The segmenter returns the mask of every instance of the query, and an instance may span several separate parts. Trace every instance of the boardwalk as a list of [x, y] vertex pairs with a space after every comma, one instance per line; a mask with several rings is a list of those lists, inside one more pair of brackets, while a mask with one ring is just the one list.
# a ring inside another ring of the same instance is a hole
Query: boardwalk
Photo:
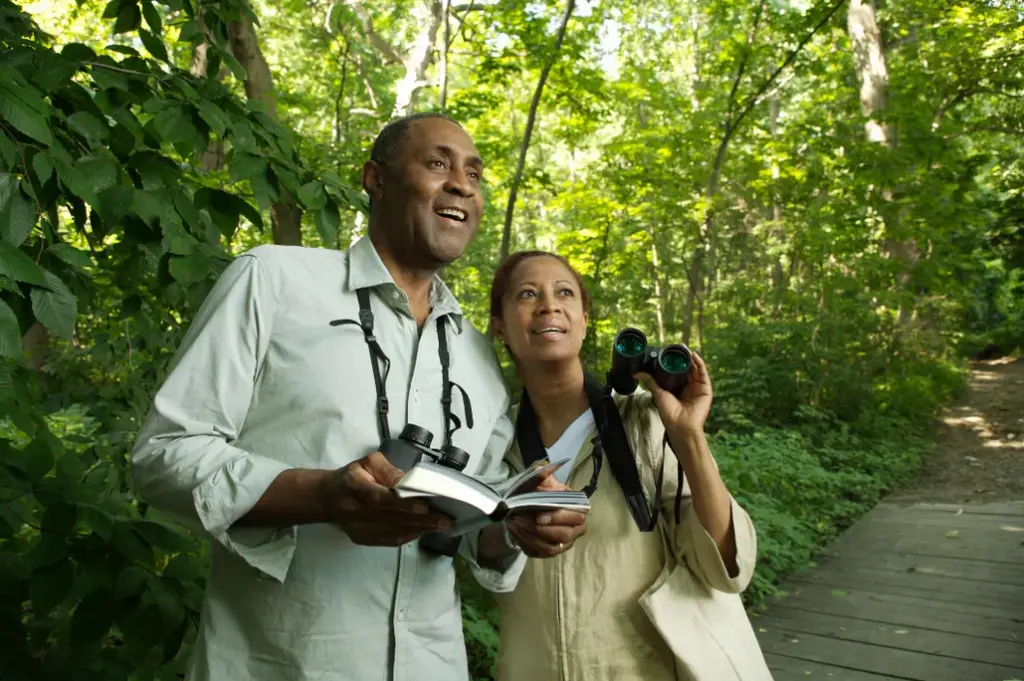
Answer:
[[1024, 681], [1024, 503], [1009, 502], [978, 505], [882, 503], [829, 547], [814, 567], [795, 575], [782, 584], [787, 596], [770, 600], [767, 612], [753, 620], [776, 681], [814, 680], [841, 681]]

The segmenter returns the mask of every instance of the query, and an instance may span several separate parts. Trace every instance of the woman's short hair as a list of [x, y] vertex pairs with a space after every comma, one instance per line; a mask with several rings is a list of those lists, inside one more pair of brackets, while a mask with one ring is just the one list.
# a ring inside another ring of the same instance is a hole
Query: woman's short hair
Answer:
[[591, 300], [589, 292], [585, 286], [582, 277], [565, 258], [557, 254], [539, 250], [528, 250], [514, 253], [508, 256], [496, 271], [492, 283], [490, 294], [490, 316], [495, 317], [502, 317], [502, 305], [514, 272], [518, 265], [529, 259], [540, 257], [552, 258], [562, 263], [572, 274], [579, 288], [584, 311], [589, 315]]

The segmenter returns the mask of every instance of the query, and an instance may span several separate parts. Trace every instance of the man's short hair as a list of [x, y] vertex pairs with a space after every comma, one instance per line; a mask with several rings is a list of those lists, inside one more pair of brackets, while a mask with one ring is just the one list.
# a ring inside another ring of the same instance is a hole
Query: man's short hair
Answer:
[[462, 128], [461, 124], [442, 112], [423, 112], [409, 115], [391, 121], [379, 132], [371, 148], [370, 160], [385, 165], [393, 165], [399, 154], [408, 136], [409, 128], [414, 121], [423, 119], [436, 118], [447, 120]]

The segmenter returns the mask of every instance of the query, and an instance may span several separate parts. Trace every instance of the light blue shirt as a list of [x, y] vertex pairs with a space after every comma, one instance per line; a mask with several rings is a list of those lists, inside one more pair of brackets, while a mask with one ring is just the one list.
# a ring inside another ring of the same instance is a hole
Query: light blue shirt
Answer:
[[[468, 678], [459, 598], [452, 558], [425, 553], [415, 541], [398, 548], [356, 546], [337, 526], [323, 524], [284, 528], [231, 527], [252, 508], [278, 474], [290, 468], [335, 469], [378, 449], [380, 441], [370, 355], [358, 325], [330, 326], [332, 319], [358, 319], [357, 288], [370, 288], [377, 340], [391, 362], [387, 383], [391, 436], [396, 437], [408, 421], [431, 430], [437, 448], [443, 441], [442, 384], [436, 324], [444, 324], [450, 348], [451, 378], [470, 395], [475, 427], [468, 430], [461, 398], [455, 389], [452, 410], [463, 423], [452, 442], [472, 455], [465, 471], [496, 483], [509, 475], [503, 457], [513, 435], [509, 397], [492, 346], [464, 317], [449, 289], [436, 277], [430, 295], [432, 311], [420, 333], [407, 301], [366, 236], [346, 251], [263, 245], [236, 258], [221, 276], [188, 331], [131, 455], [135, 486], [142, 499], [206, 533], [212, 540], [212, 562], [198, 637], [188, 677], [192, 681], [420, 681], [462, 681]], [[483, 586], [497, 592], [513, 590], [526, 560], [521, 553], [504, 573], [485, 569], [476, 564], [476, 535], [463, 542], [460, 551]]]

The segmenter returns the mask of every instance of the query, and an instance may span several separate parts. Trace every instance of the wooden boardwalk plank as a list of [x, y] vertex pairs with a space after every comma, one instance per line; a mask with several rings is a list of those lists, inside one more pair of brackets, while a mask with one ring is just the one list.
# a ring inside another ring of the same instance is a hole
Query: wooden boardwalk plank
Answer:
[[802, 634], [811, 634], [887, 647], [892, 647], [935, 655], [943, 655], [965, 661], [972, 661], [1015, 668], [1024, 667], [1024, 642], [1014, 641], [1000, 641], [957, 633], [943, 632], [922, 628], [885, 624], [831, 614], [812, 613], [796, 610], [777, 609], [772, 616], [758, 619], [758, 626], [765, 633], [773, 631], [798, 637]]
[[[913, 626], [954, 633], [960, 632], [978, 637], [1007, 641], [1024, 641], [1024, 617], [1017, 622], [1010, 616], [997, 611], [959, 608], [951, 609], [932, 600], [898, 594], [881, 594], [867, 591], [846, 593], [840, 597], [833, 594], [830, 588], [810, 584], [783, 598], [771, 600], [769, 606], [770, 613], [795, 609], [818, 613], [827, 613], [897, 626]], [[768, 615], [754, 614], [755, 625]]]
[[847, 566], [870, 567], [888, 571], [926, 574], [956, 578], [970, 581], [985, 582], [1015, 586], [1024, 589], [1024, 568], [1000, 563], [994, 563], [963, 557], [933, 556], [904, 553], [887, 553], [868, 555], [848, 553], [841, 557], [827, 555], [817, 556], [817, 567], [834, 566], [841, 568]]
[[1024, 678], [1024, 504], [965, 506], [881, 504], [825, 550], [814, 567], [791, 576], [781, 587], [785, 596], [769, 599], [765, 611], [752, 618], [776, 681], [812, 678], [840, 681], [1003, 681]]
[[897, 677], [868, 673], [855, 670], [838, 668], [813, 662], [766, 652], [765, 657], [772, 674], [774, 681], [815, 681], [819, 680], [830, 681], [904, 681], [903, 677]]
[[949, 656], [929, 654], [898, 648], [837, 639], [830, 636], [807, 634], [794, 635], [770, 630], [760, 634], [761, 645], [765, 651], [820, 663], [830, 666], [919, 681], [1005, 681], [1024, 671], [1024, 666], [1011, 666], [963, 660]]

